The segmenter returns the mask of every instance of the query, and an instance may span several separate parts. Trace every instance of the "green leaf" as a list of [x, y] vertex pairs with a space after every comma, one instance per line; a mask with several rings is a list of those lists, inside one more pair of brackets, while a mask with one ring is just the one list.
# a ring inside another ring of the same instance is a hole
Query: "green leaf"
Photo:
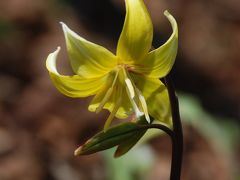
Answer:
[[147, 130], [142, 130], [140, 131], [135, 133], [135, 134], [125, 141], [118, 146], [114, 154], [114, 157], [117, 158], [125, 154], [136, 145], [136, 143], [140, 140]]
[[121, 144], [137, 134], [138, 134], [143, 131], [143, 129], [141, 125], [136, 123], [130, 122], [125, 122], [127, 123], [122, 123], [118, 125], [114, 126], [106, 131], [107, 132], [102, 131], [94, 136], [86, 142], [86, 143], [75, 150], [75, 155], [86, 155], [98, 152], [99, 151], [105, 150]]
[[[119, 145], [116, 150], [114, 156], [116, 158], [117, 158], [125, 154], [136, 145], [136, 144], [142, 137], [146, 132], [148, 130], [144, 129], [142, 130], [140, 130], [137, 132], [132, 136], [128, 139], [120, 144]], [[146, 120], [144, 116], [142, 116], [142, 118], [138, 121], [136, 123], [141, 125], [144, 124], [148, 124], [148, 122]]]

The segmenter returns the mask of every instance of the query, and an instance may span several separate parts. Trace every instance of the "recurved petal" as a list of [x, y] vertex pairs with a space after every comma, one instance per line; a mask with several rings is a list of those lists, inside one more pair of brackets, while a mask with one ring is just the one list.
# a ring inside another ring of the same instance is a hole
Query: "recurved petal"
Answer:
[[104, 76], [96, 78], [84, 78], [77, 75], [72, 76], [68, 76], [60, 75], [57, 70], [56, 65], [56, 61], [58, 54], [60, 50], [59, 46], [58, 49], [54, 52], [50, 54], [49, 55], [46, 61], [46, 66], [48, 70], [53, 83], [54, 83], [55, 87], [63, 94], [70, 97], [84, 97], [96, 94], [97, 91], [102, 87], [106, 80], [106, 76]]
[[147, 104], [148, 111], [150, 115], [151, 116], [155, 119], [171, 126], [171, 117], [170, 104], [168, 96], [167, 88], [165, 86], [159, 79], [155, 78], [151, 78], [146, 76], [133, 74], [132, 76], [138, 89], [141, 91], [146, 100]]
[[125, 0], [126, 4], [126, 13], [125, 20], [122, 32], [119, 39], [117, 49], [117, 55], [123, 63], [129, 64], [133, 64], [141, 59], [146, 56], [151, 47], [152, 40], [153, 34], [153, 29], [151, 20], [148, 12], [144, 4], [143, 0]]
[[61, 22], [64, 33], [69, 57], [72, 68], [75, 73], [83, 77], [89, 78], [98, 77], [108, 73], [109, 72], [117, 65], [117, 57], [114, 55], [109, 51], [103, 47], [94, 43], [90, 42], [76, 34], [75, 32], [70, 29], [63, 23], [62, 24]]
[[163, 45], [156, 49], [150, 52], [147, 57], [140, 62], [139, 63], [135, 68], [135, 71], [149, 76], [153, 78], [160, 78], [166, 76], [169, 72], [174, 64], [177, 53], [178, 45], [178, 29], [176, 21], [172, 15], [167, 11], [165, 11], [164, 14], [167, 17], [171, 24], [173, 30], [172, 34], [168, 40]]

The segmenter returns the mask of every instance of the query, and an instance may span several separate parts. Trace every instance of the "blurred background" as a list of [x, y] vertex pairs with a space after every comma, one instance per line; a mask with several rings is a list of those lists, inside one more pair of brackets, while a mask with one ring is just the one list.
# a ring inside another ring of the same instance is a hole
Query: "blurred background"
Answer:
[[[124, 21], [125, 9], [123, 0], [106, 0], [102, 1], [94, 0], [0, 0], [0, 180], [154, 180], [158, 179], [168, 180], [170, 167], [171, 149], [169, 138], [153, 131], [144, 138], [149, 140], [136, 147], [122, 158], [114, 159], [112, 150], [83, 157], [74, 157], [73, 153], [76, 148], [95, 133], [102, 129], [107, 113], [103, 112], [99, 115], [87, 111], [87, 106], [91, 98], [79, 99], [71, 99], [60, 94], [52, 84], [45, 66], [46, 56], [60, 45], [62, 49], [58, 63], [59, 70], [63, 75], [71, 72], [65, 48], [64, 37], [59, 22], [63, 21], [72, 29], [82, 36], [115, 52], [117, 41]], [[182, 180], [240, 180], [240, 34], [240, 3], [235, 0], [145, 0], [154, 24], [154, 47], [158, 47], [167, 40], [171, 33], [171, 28], [163, 13], [166, 8], [176, 17], [179, 27], [179, 52], [173, 72], [173, 77], [180, 101], [180, 107], [184, 130], [184, 155]]]

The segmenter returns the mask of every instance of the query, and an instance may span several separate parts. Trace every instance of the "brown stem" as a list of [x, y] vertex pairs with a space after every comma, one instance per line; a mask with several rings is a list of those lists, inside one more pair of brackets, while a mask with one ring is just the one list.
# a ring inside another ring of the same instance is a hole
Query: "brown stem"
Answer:
[[172, 156], [171, 169], [170, 180], [180, 180], [181, 174], [182, 159], [183, 151], [183, 139], [182, 126], [180, 117], [178, 100], [177, 96], [176, 96], [174, 87], [171, 79], [170, 74], [164, 78], [166, 86], [167, 86], [170, 102], [171, 109], [172, 115], [173, 128], [172, 145]]

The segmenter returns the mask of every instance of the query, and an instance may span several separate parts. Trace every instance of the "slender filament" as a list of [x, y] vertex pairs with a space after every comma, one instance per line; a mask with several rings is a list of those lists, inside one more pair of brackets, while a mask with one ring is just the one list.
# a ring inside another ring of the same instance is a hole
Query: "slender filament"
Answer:
[[121, 97], [122, 95], [122, 88], [119, 89], [119, 94], [116, 104], [114, 106], [113, 111], [112, 109], [111, 113], [107, 119], [104, 125], [104, 132], [106, 132], [110, 125], [120, 106], [122, 101]]
[[143, 115], [143, 112], [140, 111], [134, 99], [135, 97], [135, 92], [134, 87], [130, 79], [128, 78], [125, 79], [126, 86], [126, 90], [129, 97], [129, 99], [131, 103], [135, 113], [136, 117], [138, 118]]
[[147, 104], [145, 99], [140, 90], [136, 88], [136, 91], [138, 95], [142, 108], [143, 109], [146, 120], [150, 123], [150, 119], [147, 107]]
[[118, 75], [118, 70], [115, 75], [111, 86], [107, 91], [105, 95], [99, 105], [96, 110], [96, 113], [98, 113], [102, 110], [104, 106], [111, 96], [113, 91], [113, 88], [116, 83], [116, 82]]

